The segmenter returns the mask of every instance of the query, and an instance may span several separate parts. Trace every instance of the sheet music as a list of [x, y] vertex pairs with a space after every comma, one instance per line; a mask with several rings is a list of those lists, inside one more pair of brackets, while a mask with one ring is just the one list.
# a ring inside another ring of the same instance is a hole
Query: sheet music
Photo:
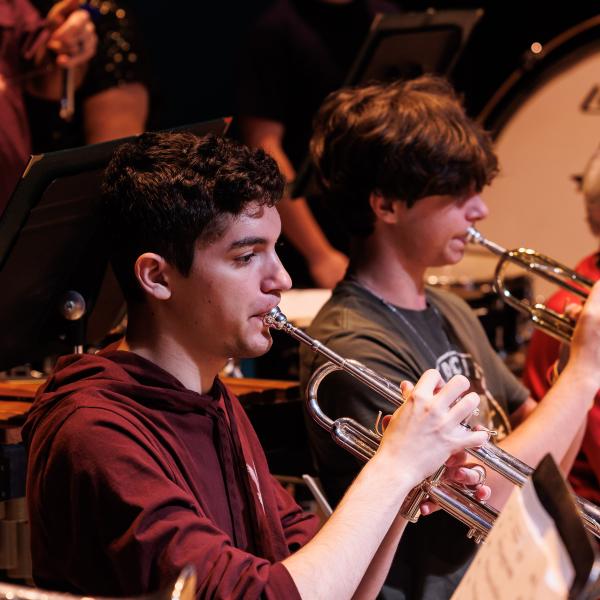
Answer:
[[454, 595], [451, 600], [555, 600], [567, 598], [575, 573], [572, 563], [552, 520], [539, 502], [532, 481], [524, 487], [515, 489]]

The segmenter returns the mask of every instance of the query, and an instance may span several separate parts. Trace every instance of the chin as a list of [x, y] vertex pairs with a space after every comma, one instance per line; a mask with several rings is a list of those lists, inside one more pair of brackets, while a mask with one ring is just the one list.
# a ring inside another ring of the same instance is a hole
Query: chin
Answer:
[[446, 266], [453, 265], [461, 261], [464, 255], [464, 251], [459, 253], [454, 251], [450, 251], [446, 253], [436, 261], [429, 265], [429, 267], [442, 267]]
[[445, 264], [453, 265], [459, 262], [463, 259], [465, 253], [465, 249], [463, 248], [460, 250], [451, 250], [447, 253], [446, 260]]
[[257, 358], [267, 353], [271, 347], [273, 342], [270, 332], [266, 331], [260, 335], [251, 340], [245, 340], [243, 347], [238, 353], [238, 358]]

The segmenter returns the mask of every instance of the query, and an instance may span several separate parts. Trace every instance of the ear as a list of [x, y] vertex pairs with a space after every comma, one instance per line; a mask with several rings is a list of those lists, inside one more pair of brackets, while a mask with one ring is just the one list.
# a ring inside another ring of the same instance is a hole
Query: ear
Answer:
[[398, 199], [385, 196], [378, 190], [375, 190], [370, 193], [369, 199], [369, 203], [377, 219], [387, 224], [393, 224], [397, 223], [406, 205]]
[[139, 256], [135, 262], [134, 271], [137, 279], [145, 293], [158, 300], [166, 300], [170, 298], [172, 291], [170, 285], [169, 271], [171, 267], [163, 257], [155, 253], [148, 252]]

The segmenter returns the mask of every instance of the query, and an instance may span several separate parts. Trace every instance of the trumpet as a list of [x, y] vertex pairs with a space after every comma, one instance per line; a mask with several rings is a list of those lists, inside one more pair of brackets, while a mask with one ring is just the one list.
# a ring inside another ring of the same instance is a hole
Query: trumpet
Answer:
[[[406, 402], [397, 385], [357, 361], [344, 358], [290, 323], [279, 308], [274, 308], [263, 317], [265, 325], [270, 328], [283, 331], [327, 360], [312, 376], [308, 384], [306, 396], [307, 409], [312, 418], [322, 427], [330, 432], [335, 442], [359, 459], [365, 462], [374, 456], [379, 446], [382, 435], [376, 431], [370, 430], [351, 418], [342, 417], [334, 421], [321, 410], [317, 398], [318, 388], [325, 377], [336, 371], [342, 371], [353, 377], [398, 407]], [[424, 499], [431, 498], [444, 510], [464, 523], [468, 528], [467, 536], [478, 543], [484, 540], [499, 513], [490, 505], [477, 501], [463, 488], [442, 479], [444, 469], [443, 465], [436, 473], [416, 487], [405, 499], [400, 512], [409, 521], [416, 522], [420, 514], [419, 508]], [[522, 487], [533, 473], [532, 468], [489, 441], [481, 447], [466, 449], [468, 453], [515, 484]], [[600, 539], [600, 508], [585, 499], [574, 497], [586, 529]], [[464, 427], [469, 428], [469, 424], [463, 423]]]
[[574, 328], [574, 321], [567, 316], [556, 312], [541, 303], [530, 304], [526, 301], [517, 298], [505, 287], [504, 276], [505, 270], [512, 263], [538, 275], [544, 279], [561, 287], [584, 299], [586, 299], [594, 282], [549, 257], [527, 248], [521, 248], [509, 250], [487, 239], [475, 227], [469, 227], [467, 231], [467, 241], [478, 244], [500, 257], [494, 273], [494, 286], [496, 291], [508, 305], [528, 315], [535, 326], [557, 339], [569, 343], [572, 337]]

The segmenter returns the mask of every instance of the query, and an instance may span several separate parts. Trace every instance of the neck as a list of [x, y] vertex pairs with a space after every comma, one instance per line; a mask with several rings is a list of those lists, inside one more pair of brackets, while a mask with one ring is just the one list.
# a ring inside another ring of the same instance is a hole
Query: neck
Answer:
[[360, 243], [352, 254], [351, 269], [359, 283], [388, 302], [403, 308], [418, 310], [426, 308], [426, 302], [424, 282], [425, 267], [412, 264], [397, 248], [395, 244], [388, 243], [382, 236], [372, 235]]
[[209, 392], [212, 387], [216, 377], [225, 364], [225, 360], [208, 357], [195, 356], [170, 333], [168, 328], [164, 329], [157, 326], [155, 320], [144, 316], [144, 310], [128, 316], [128, 322], [127, 335], [122, 349], [128, 350], [154, 363], [175, 377], [188, 389], [201, 394]]

